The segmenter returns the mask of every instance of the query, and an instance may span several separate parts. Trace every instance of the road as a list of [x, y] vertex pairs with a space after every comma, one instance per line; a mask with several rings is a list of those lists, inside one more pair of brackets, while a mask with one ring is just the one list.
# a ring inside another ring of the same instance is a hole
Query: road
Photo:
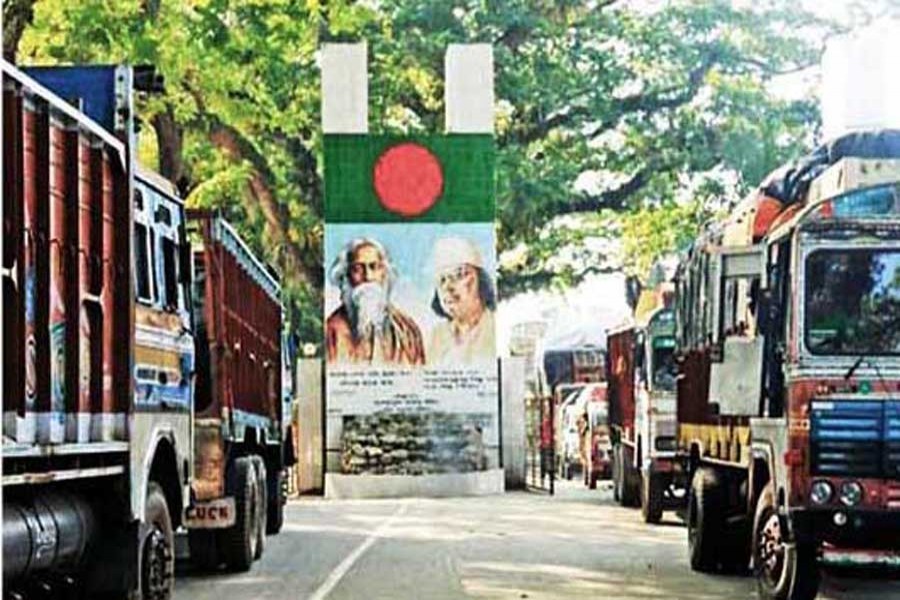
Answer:
[[[729, 600], [757, 597], [750, 577], [700, 575], [690, 571], [686, 559], [685, 530], [674, 516], [657, 527], [643, 525], [638, 511], [614, 506], [609, 490], [590, 491], [565, 485], [556, 497], [521, 492], [485, 498], [348, 501], [296, 500], [288, 504], [286, 526], [280, 535], [268, 538], [264, 557], [249, 573], [204, 575], [185, 573], [178, 578], [176, 600], [301, 599], [324, 600], [400, 598], [433, 599], [480, 598], [528, 599], [593, 598]], [[894, 599], [900, 597], [900, 577], [884, 572], [873, 574], [827, 575], [820, 597], [831, 600]]]

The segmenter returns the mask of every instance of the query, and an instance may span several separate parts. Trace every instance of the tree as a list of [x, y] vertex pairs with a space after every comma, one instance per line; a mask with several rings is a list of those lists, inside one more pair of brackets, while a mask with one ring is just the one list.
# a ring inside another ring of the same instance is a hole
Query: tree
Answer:
[[[189, 204], [222, 208], [255, 249], [280, 269], [288, 296], [292, 324], [305, 340], [318, 340], [321, 331], [322, 255], [322, 199], [317, 48], [322, 41], [369, 40], [372, 127], [385, 132], [436, 132], [442, 130], [443, 56], [448, 42], [488, 42], [494, 45], [496, 62], [498, 243], [502, 258], [499, 285], [504, 296], [534, 287], [573, 283], [589, 272], [620, 267], [610, 256], [623, 235], [625, 248], [665, 250], [682, 238], [661, 225], [676, 223], [687, 232], [705, 212], [709, 198], [689, 200], [683, 196], [691, 181], [733, 179], [729, 193], [742, 193], [774, 166], [809, 146], [815, 135], [819, 116], [812, 100], [784, 101], [771, 96], [767, 86], [774, 76], [817, 64], [821, 34], [834, 28], [796, 10], [790, 0], [764, 0], [741, 9], [724, 0], [641, 3], [607, 0], [380, 0], [376, 2], [264, 0], [120, 0], [38, 0], [17, 50], [21, 62], [126, 62], [154, 64], [167, 80], [165, 95], [141, 99], [139, 113], [146, 126], [140, 153], [180, 186]], [[628, 244], [628, 235], [653, 236], [654, 244]], [[659, 227], [630, 227], [657, 218]], [[633, 266], [647, 261], [632, 257]]]
[[[650, 214], [661, 215], [672, 207], [681, 181], [693, 174], [732, 171], [740, 174], [739, 187], [744, 191], [779, 163], [809, 147], [819, 120], [813, 101], [781, 102], [766, 90], [772, 77], [818, 64], [820, 47], [810, 41], [812, 28], [826, 28], [826, 24], [798, 11], [789, 2], [768, 2], [741, 10], [724, 1], [661, 3], [658, 9], [640, 9], [623, 2], [443, 2], [439, 0], [382, 1], [383, 19], [390, 24], [374, 45], [373, 75], [382, 115], [407, 115], [402, 125], [411, 129], [439, 125], [440, 68], [444, 49], [449, 42], [490, 42], [494, 45], [497, 75], [499, 250], [515, 257], [501, 262], [500, 287], [504, 295], [558, 281], [569, 284], [588, 272], [616, 267], [603, 251], [591, 252], [583, 242], [611, 233], [606, 211], [629, 214], [648, 206], [658, 207]], [[560, 262], [561, 252], [579, 260]], [[420, 73], [434, 74], [422, 83]]]

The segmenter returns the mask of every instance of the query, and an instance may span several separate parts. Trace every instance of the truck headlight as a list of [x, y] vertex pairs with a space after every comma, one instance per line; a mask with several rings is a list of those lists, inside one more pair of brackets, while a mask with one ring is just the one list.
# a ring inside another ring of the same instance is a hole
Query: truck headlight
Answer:
[[853, 481], [842, 483], [839, 499], [844, 505], [850, 507], [858, 505], [863, 500], [863, 488], [859, 482]]
[[830, 482], [823, 480], [818, 480], [813, 483], [810, 489], [810, 499], [813, 504], [820, 505], [827, 504], [831, 499], [834, 493], [834, 489]]

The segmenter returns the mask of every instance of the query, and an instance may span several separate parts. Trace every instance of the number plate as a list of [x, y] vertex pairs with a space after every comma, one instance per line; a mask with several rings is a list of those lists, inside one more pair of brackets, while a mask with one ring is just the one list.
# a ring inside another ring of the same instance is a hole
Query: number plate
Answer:
[[184, 522], [187, 528], [200, 528], [204, 529], [217, 528], [226, 528], [232, 526], [235, 521], [235, 503], [232, 497], [214, 500], [207, 502], [197, 503], [185, 509], [185, 515]]

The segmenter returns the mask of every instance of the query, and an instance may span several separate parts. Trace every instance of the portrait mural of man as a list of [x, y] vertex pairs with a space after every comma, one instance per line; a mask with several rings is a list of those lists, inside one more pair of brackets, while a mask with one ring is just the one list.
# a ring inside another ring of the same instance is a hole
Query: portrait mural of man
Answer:
[[341, 303], [326, 319], [326, 349], [328, 363], [387, 364], [412, 366], [425, 364], [425, 355], [421, 331], [415, 321], [392, 303], [392, 288], [397, 276], [388, 253], [383, 245], [374, 239], [362, 237], [349, 241], [336, 256], [330, 271], [330, 279], [340, 292]]
[[445, 237], [437, 240], [434, 245], [435, 290], [430, 308], [442, 319], [432, 330], [427, 354], [429, 364], [450, 365], [464, 365], [496, 358], [495, 345], [494, 314], [496, 306], [496, 295], [492, 278], [485, 268], [484, 260], [477, 245], [468, 239], [457, 237]]

